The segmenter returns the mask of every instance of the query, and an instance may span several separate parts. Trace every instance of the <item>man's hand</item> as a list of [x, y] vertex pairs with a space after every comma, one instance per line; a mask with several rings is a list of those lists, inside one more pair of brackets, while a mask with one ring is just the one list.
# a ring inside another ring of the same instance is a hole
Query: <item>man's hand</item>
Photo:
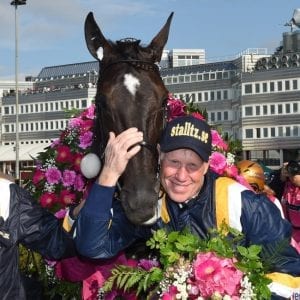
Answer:
[[112, 132], [109, 133], [109, 139], [105, 151], [105, 160], [103, 168], [98, 180], [98, 183], [105, 186], [115, 186], [119, 178], [125, 170], [129, 160], [140, 151], [141, 147], [139, 143], [143, 141], [143, 133], [136, 128], [129, 128], [121, 133], [117, 136]]

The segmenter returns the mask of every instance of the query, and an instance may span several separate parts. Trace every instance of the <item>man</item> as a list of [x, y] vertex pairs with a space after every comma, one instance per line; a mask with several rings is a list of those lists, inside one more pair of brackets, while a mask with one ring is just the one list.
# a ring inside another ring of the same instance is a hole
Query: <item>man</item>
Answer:
[[[202, 238], [207, 238], [209, 229], [218, 227], [219, 222], [224, 220], [231, 226], [243, 232], [245, 237], [244, 243], [247, 247], [251, 244], [262, 244], [264, 257], [276, 257], [271, 263], [271, 271], [287, 273], [295, 276], [300, 275], [300, 257], [293, 247], [289, 245], [291, 230], [290, 224], [282, 218], [276, 206], [263, 195], [258, 195], [232, 180], [220, 178], [209, 170], [209, 158], [211, 154], [211, 131], [207, 123], [192, 116], [177, 117], [169, 122], [164, 130], [159, 147], [161, 167], [160, 173], [162, 186], [166, 194], [165, 199], [160, 200], [158, 206], [160, 210], [159, 218], [151, 226], [137, 226], [130, 223], [126, 217], [119, 201], [114, 198], [115, 187], [128, 162], [140, 149], [139, 143], [143, 140], [142, 133], [135, 128], [131, 128], [116, 136], [111, 132], [105, 153], [105, 162], [97, 183], [95, 183], [83, 208], [79, 214], [76, 230], [76, 243], [79, 252], [83, 255], [94, 258], [106, 258], [114, 256], [140, 238], [148, 239], [151, 235], [151, 231], [163, 228], [174, 231], [178, 231], [187, 228], [193, 233]], [[277, 283], [274, 288], [278, 291]]]
[[1, 193], [0, 208], [0, 300], [21, 300], [26, 299], [26, 297], [19, 270], [19, 258], [18, 251], [19, 243], [30, 249], [39, 253], [49, 259], [58, 259], [69, 256], [74, 256], [76, 253], [73, 241], [72, 236], [65, 232], [58, 220], [54, 215], [42, 208], [34, 202], [30, 194], [13, 182], [12, 178], [0, 173], [0, 189]]

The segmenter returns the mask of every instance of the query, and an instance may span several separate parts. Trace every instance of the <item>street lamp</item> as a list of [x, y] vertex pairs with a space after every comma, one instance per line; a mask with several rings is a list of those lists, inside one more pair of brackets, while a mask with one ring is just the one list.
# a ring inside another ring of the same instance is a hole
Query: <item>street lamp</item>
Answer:
[[15, 148], [16, 152], [15, 173], [15, 178], [16, 182], [19, 182], [20, 178], [19, 163], [19, 98], [18, 77], [18, 24], [17, 13], [17, 9], [19, 5], [24, 5], [26, 4], [26, 0], [15, 0], [9, 3], [15, 7], [15, 93], [16, 101], [15, 99], [16, 113], [16, 139], [15, 144], [16, 142]]

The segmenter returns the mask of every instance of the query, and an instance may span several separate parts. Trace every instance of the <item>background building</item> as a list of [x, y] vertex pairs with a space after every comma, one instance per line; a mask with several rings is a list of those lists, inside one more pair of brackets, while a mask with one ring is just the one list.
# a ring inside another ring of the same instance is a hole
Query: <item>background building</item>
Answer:
[[[300, 137], [300, 30], [288, 32], [284, 32], [281, 44], [274, 53], [268, 54], [266, 49], [256, 48], [248, 49], [232, 58], [224, 61], [206, 62], [204, 49], [181, 49], [165, 50], [161, 62], [161, 75], [168, 90], [176, 96], [188, 102], [192, 101], [202, 110], [206, 110], [208, 114], [208, 123], [217, 127], [231, 138], [241, 140], [244, 158], [263, 161], [269, 167], [277, 168], [285, 161], [292, 159], [299, 159]], [[51, 143], [67, 125], [70, 115], [66, 112], [74, 109], [83, 109], [90, 105], [94, 99], [99, 70], [98, 61], [87, 62], [65, 65], [46, 67], [35, 77], [28, 77], [26, 82], [19, 82], [19, 130], [21, 171], [33, 164], [33, 157]], [[13, 173], [15, 166], [15, 143], [16, 135], [15, 122], [16, 118], [14, 82], [2, 82], [0, 86], [1, 105], [0, 109], [0, 170]]]

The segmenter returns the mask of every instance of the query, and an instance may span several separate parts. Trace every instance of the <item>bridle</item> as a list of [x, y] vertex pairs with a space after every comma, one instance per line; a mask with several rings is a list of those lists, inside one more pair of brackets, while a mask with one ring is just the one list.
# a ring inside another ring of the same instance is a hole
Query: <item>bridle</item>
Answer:
[[[152, 71], [157, 72], [160, 77], [158, 65], [152, 62], [145, 61], [141, 60], [131, 59], [120, 59], [122, 60], [117, 60], [106, 65], [100, 72], [99, 80], [108, 69], [117, 64], [129, 64], [135, 68], [139, 68], [148, 71]], [[100, 159], [103, 160], [104, 156], [105, 146], [106, 148], [104, 129], [103, 122], [103, 118], [101, 115], [103, 112], [101, 106], [101, 97], [105, 97], [104, 95], [100, 95], [100, 100], [96, 103], [97, 109], [97, 117], [99, 122], [100, 132]], [[158, 154], [157, 145], [154, 145], [144, 140], [139, 145], [149, 150], [158, 160]], [[167, 121], [167, 95], [163, 100], [162, 108], [163, 112], [163, 124], [162, 129], [164, 129]], [[135, 39], [127, 38], [116, 42], [119, 43], [138, 43], [141, 41]]]

